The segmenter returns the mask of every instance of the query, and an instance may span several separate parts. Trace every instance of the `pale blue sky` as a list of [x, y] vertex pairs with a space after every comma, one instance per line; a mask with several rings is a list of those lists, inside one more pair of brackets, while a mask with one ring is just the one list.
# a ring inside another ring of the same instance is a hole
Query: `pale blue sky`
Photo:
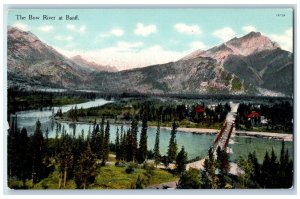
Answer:
[[[8, 25], [16, 26], [24, 30], [28, 30], [35, 34], [44, 42], [52, 46], [67, 56], [72, 56], [80, 53], [84, 58], [103, 64], [115, 65], [120, 69], [145, 66], [151, 64], [163, 63], [170, 61], [175, 61], [193, 50], [200, 49], [204, 50], [219, 44], [228, 40], [235, 36], [239, 37], [253, 30], [260, 32], [280, 44], [282, 48], [287, 50], [292, 51], [292, 39], [293, 13], [292, 9], [285, 9], [281, 8], [271, 9], [211, 9], [199, 8], [195, 9], [85, 9], [15, 9], [9, 10]], [[55, 20], [28, 20], [29, 15], [41, 17], [45, 15], [56, 17]], [[67, 15], [74, 16], [78, 15], [79, 20], [74, 21], [58, 20], [58, 17]], [[26, 20], [17, 20], [16, 15], [26, 16]]]

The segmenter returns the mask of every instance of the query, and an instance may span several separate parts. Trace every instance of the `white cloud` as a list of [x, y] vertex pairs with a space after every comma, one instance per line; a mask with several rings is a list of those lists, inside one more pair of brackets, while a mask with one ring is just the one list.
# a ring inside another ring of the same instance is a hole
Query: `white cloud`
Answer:
[[81, 26], [80, 27], [78, 30], [79, 33], [81, 33], [85, 32], [86, 28], [87, 27], [83, 25]]
[[245, 26], [241, 29], [246, 33], [248, 33], [254, 31], [252, 32], [256, 32], [256, 28], [254, 26], [248, 25], [249, 26]]
[[28, 31], [28, 25], [23, 23], [17, 22], [12, 25], [13, 26], [24, 31]]
[[71, 24], [67, 24], [66, 27], [68, 29], [72, 31], [75, 31], [76, 29], [75, 25]]
[[151, 34], [156, 32], [157, 30], [157, 29], [156, 25], [151, 24], [149, 25], [145, 25], [141, 23], [139, 23], [136, 25], [136, 29], [134, 31], [135, 34], [138, 35], [143, 36], [145, 37], [150, 35]]
[[73, 37], [71, 36], [64, 36], [58, 35], [54, 37], [56, 40], [63, 41], [69, 41], [73, 40]]
[[40, 26], [38, 29], [43, 32], [49, 32], [53, 30], [55, 28], [53, 26], [49, 25], [43, 25], [45, 26]]
[[190, 42], [190, 46], [192, 50], [200, 50], [198, 49], [203, 50], [207, 49], [207, 47], [203, 42], [199, 41], [195, 41], [191, 43]]
[[177, 31], [184, 34], [193, 35], [198, 35], [202, 33], [202, 32], [199, 26], [195, 25], [188, 25], [181, 23], [177, 23], [179, 24], [175, 24], [174, 27]]
[[86, 29], [86, 26], [84, 25], [80, 25], [82, 26], [78, 27], [72, 24], [68, 24], [67, 23], [66, 28], [71, 31], [80, 33], [84, 33]]
[[236, 34], [234, 30], [229, 27], [225, 27], [221, 29], [219, 29], [213, 32], [213, 35], [218, 38], [223, 42], [227, 41], [231, 39], [236, 36]]
[[121, 41], [117, 43], [117, 48], [119, 48], [119, 50], [128, 50], [133, 48], [137, 48], [143, 46], [143, 42], [134, 42], [132, 43]]
[[151, 65], [158, 64], [166, 63], [172, 61], [176, 61], [183, 57], [189, 53], [189, 51], [179, 52], [167, 50], [158, 45], [154, 45], [146, 48], [140, 49], [139, 47], [143, 46], [143, 42], [131, 42], [133, 43], [125, 42], [118, 42], [116, 46], [100, 49], [86, 51], [76, 50], [68, 50], [57, 48], [56, 49], [60, 52], [68, 57], [71, 57], [76, 55], [80, 55], [84, 58], [95, 62], [100, 64], [107, 65], [116, 66], [120, 70], [142, 67]]
[[111, 30], [110, 33], [115, 36], [120, 37], [124, 35], [124, 33], [123, 29], [119, 28], [115, 28]]
[[267, 36], [273, 41], [277, 42], [280, 46], [283, 49], [288, 51], [293, 52], [293, 29], [291, 26], [290, 28], [286, 30], [283, 34], [264, 34]]

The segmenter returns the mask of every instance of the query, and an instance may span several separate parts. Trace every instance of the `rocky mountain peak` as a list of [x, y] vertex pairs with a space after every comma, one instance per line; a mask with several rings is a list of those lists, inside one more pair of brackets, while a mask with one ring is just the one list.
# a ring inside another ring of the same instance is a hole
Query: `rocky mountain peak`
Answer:
[[267, 37], [263, 35], [259, 32], [251, 32], [239, 38], [235, 37], [228, 41], [224, 43], [209, 49], [205, 51], [195, 51], [181, 59], [185, 60], [192, 59], [196, 57], [210, 57], [217, 60], [219, 62], [223, 62], [228, 56], [232, 55], [236, 55], [247, 56], [251, 54], [260, 52], [266, 50], [273, 50], [280, 47], [279, 46], [278, 44], [272, 41]]
[[37, 37], [29, 31], [24, 31], [18, 28], [10, 26], [8, 26], [8, 35], [13, 38], [18, 39], [25, 39], [31, 42], [38, 41], [39, 41], [38, 37]]
[[233, 50], [235, 55], [241, 55], [245, 56], [262, 51], [267, 50], [273, 50], [279, 47], [280, 46], [276, 43], [272, 41], [267, 37], [263, 35], [259, 32], [251, 32], [246, 35], [237, 39], [226, 42], [227, 45]]

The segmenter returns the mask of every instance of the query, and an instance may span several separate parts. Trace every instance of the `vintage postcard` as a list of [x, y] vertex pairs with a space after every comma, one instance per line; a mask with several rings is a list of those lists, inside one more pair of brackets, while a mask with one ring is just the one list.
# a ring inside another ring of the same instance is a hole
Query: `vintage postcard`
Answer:
[[294, 12], [293, 7], [241, 8], [200, 8], [138, 8], [134, 8], [52, 9], [8, 8], [7, 13], [7, 67], [7, 120], [9, 127], [7, 133], [7, 186], [13, 191], [19, 189], [83, 190], [124, 189], [292, 189], [294, 185], [294, 102], [294, 56], [293, 52]]

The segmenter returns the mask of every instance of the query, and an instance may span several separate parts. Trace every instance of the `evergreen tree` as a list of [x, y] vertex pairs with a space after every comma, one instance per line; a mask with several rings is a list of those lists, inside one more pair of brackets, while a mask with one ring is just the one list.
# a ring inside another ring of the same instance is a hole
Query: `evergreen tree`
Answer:
[[41, 129], [41, 124], [39, 120], [36, 123], [36, 128], [34, 133], [32, 137], [31, 143], [32, 151], [32, 180], [33, 184], [34, 184], [40, 181], [46, 174], [46, 164], [45, 166], [43, 162], [45, 155], [46, 150], [44, 138]]
[[104, 138], [103, 143], [103, 156], [102, 163], [105, 164], [105, 163], [108, 159], [109, 152], [110, 132], [110, 127], [109, 120], [107, 120], [107, 124], [106, 125]]
[[63, 134], [61, 138], [61, 147], [59, 153], [56, 158], [56, 160], [59, 166], [59, 172], [60, 172], [58, 185], [59, 189], [63, 186], [65, 189], [66, 187], [66, 183], [68, 178], [68, 174], [70, 173], [73, 166], [74, 155], [72, 149], [72, 139], [69, 135], [65, 134]]
[[178, 154], [176, 158], [176, 169], [177, 173], [182, 174], [186, 169], [187, 158], [187, 154], [184, 149], [184, 146], [182, 146], [181, 150]]
[[177, 188], [180, 189], [199, 189], [201, 187], [200, 172], [199, 170], [192, 168], [182, 174], [180, 177]]
[[289, 155], [288, 149], [287, 151], [286, 149], [285, 158], [286, 163], [287, 161], [287, 166], [285, 170], [285, 175], [284, 175], [285, 177], [283, 181], [284, 182], [283, 187], [286, 188], [291, 188], [293, 185], [293, 174], [294, 169], [293, 160], [290, 160]]
[[254, 166], [250, 160], [248, 155], [248, 159], [245, 159], [241, 158], [238, 162], [239, 167], [245, 172], [241, 173], [240, 172], [239, 179], [240, 183], [243, 189], [244, 188], [253, 188], [257, 187], [253, 185], [256, 184], [252, 181], [252, 177], [254, 174]]
[[216, 173], [216, 160], [215, 160], [212, 148], [210, 148], [208, 154], [208, 158], [205, 159], [204, 163], [204, 167], [202, 173], [202, 177], [201, 177], [203, 181], [203, 188], [217, 189], [219, 186], [219, 179]]
[[131, 125], [130, 140], [129, 139], [132, 153], [132, 159], [134, 162], [137, 158], [137, 139], [138, 125], [138, 121], [135, 119], [133, 119]]
[[257, 159], [256, 154], [254, 151], [253, 153], [249, 153], [248, 157], [248, 161], [250, 161], [252, 168], [252, 173], [250, 177], [251, 181], [253, 182], [253, 186], [254, 188], [258, 187], [258, 183], [260, 182], [261, 174], [261, 169]]
[[119, 128], [117, 128], [116, 136], [115, 145], [116, 159], [118, 162], [120, 159], [120, 143], [119, 132]]
[[18, 159], [17, 152], [18, 140], [17, 142], [18, 136], [18, 132], [15, 125], [15, 121], [17, 120], [17, 117], [13, 117], [11, 127], [8, 132], [7, 142], [7, 149], [8, 157], [7, 155], [8, 171], [8, 176], [10, 177], [17, 176], [18, 170]]
[[131, 129], [128, 129], [125, 140], [126, 142], [126, 161], [129, 162], [134, 160], [133, 146], [134, 144], [132, 143], [134, 143]]
[[58, 155], [57, 154], [59, 153], [60, 144], [60, 141], [58, 131], [59, 133], [58, 127], [56, 130], [55, 140], [54, 138], [54, 146], [55, 144], [54, 149], [54, 157]]
[[140, 139], [139, 148], [139, 154], [138, 152], [139, 157], [138, 161], [139, 163], [143, 163], [146, 159], [147, 157], [147, 137], [148, 139], [147, 134], [147, 118], [146, 113], [143, 117], [142, 123], [142, 127]]
[[91, 138], [90, 142], [91, 148], [93, 152], [93, 153], [98, 154], [100, 153], [99, 145], [100, 145], [98, 138], [99, 136], [99, 126], [96, 122], [96, 120], [95, 120], [93, 125], [93, 129], [91, 134]]
[[89, 128], [87, 138], [87, 142], [89, 142], [90, 144], [91, 140], [91, 125], [89, 125]]
[[30, 140], [27, 134], [27, 130], [24, 128], [22, 128], [19, 138], [19, 154], [18, 152], [19, 160], [18, 165], [20, 165], [20, 174], [19, 178], [22, 180], [23, 186], [24, 188], [25, 186], [25, 181], [31, 177], [31, 153], [29, 145], [30, 145]]
[[229, 161], [229, 157], [225, 150], [221, 150], [219, 146], [217, 149], [217, 155], [216, 166], [218, 170], [219, 176], [218, 174], [220, 183], [220, 188], [225, 188], [226, 183], [226, 179], [228, 176], [230, 168]]
[[282, 188], [290, 188], [292, 185], [293, 177], [293, 167], [290, 167], [290, 163], [293, 162], [289, 160], [288, 150], [285, 149], [285, 143], [286, 142], [282, 141], [282, 145], [281, 150], [279, 164], [279, 178], [278, 180]]
[[168, 155], [168, 160], [169, 162], [173, 162], [175, 160], [177, 153], [177, 147], [176, 138], [177, 126], [175, 122], [175, 119], [173, 122], [171, 133], [170, 142], [169, 140]]
[[269, 169], [270, 175], [270, 181], [268, 186], [272, 188], [277, 188], [278, 186], [278, 182], [277, 184], [278, 178], [277, 180], [278, 176], [277, 174], [279, 173], [278, 171], [278, 167], [277, 158], [273, 149], [274, 148], [272, 148], [270, 160], [270, 165]]
[[82, 153], [77, 165], [75, 169], [75, 180], [78, 188], [81, 188], [86, 189], [88, 185], [94, 181], [97, 174], [97, 169], [96, 156], [92, 151], [90, 146], [89, 143], [85, 151]]
[[160, 120], [158, 120], [157, 129], [155, 141], [154, 152], [154, 159], [156, 166], [160, 163], [160, 159], [161, 155], [160, 154], [159, 143], [160, 139], [159, 141], [160, 137]]
[[269, 169], [270, 167], [271, 161], [269, 155], [269, 154], [267, 151], [265, 155], [263, 162], [262, 169], [261, 177], [262, 176], [261, 186], [264, 188], [269, 188], [269, 186], [267, 185], [271, 184], [272, 178], [271, 180], [272, 174], [271, 174]]
[[105, 131], [104, 127], [105, 123], [104, 117], [103, 116], [101, 121], [100, 128], [100, 133], [98, 143], [99, 141], [99, 159], [103, 159], [104, 145]]

